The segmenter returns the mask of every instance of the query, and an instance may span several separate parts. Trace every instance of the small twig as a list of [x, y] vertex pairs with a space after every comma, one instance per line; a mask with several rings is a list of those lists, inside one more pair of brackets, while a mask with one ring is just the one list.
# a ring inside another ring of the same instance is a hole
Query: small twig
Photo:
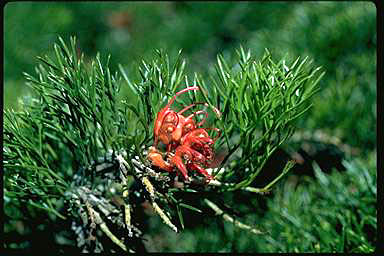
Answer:
[[[141, 163], [137, 160], [135, 159], [131, 159], [133, 165], [138, 168], [136, 169], [136, 173], [141, 173], [144, 169], [148, 175], [154, 178], [159, 181], [169, 181], [169, 177], [165, 176], [162, 175], [151, 168]], [[269, 192], [269, 187], [260, 188], [248, 187], [244, 187], [240, 189], [248, 192], [257, 193], [263, 194]], [[229, 183], [223, 183], [217, 180], [210, 180], [206, 185], [221, 187], [221, 186], [226, 187], [232, 187], [236, 185], [237, 184]], [[119, 155], [115, 158], [120, 162], [120, 164], [124, 166], [128, 166], [128, 164], [121, 155]], [[194, 179], [192, 179], [192, 182], [199, 183]], [[151, 187], [148, 188], [151, 189]]]
[[[269, 192], [269, 187], [260, 188], [248, 187], [244, 187], [240, 189], [249, 192], [255, 193], [264, 194], [268, 192]], [[236, 185], [237, 184], [229, 183], [223, 183], [217, 180], [212, 180], [206, 185], [219, 187], [223, 186], [224, 187], [232, 187]]]
[[137, 160], [135, 159], [131, 159], [131, 160], [133, 164], [136, 168], [135, 167], [136, 172], [142, 172], [142, 170], [145, 170], [147, 174], [155, 179], [155, 180], [160, 181], [169, 182], [170, 180], [171, 179], [167, 176], [161, 175], [161, 173], [157, 172], [156, 171], [141, 163]]
[[155, 212], [158, 214], [165, 224], [169, 226], [173, 231], [177, 233], [178, 231], [177, 227], [171, 222], [169, 218], [162, 209], [158, 206], [156, 202], [152, 202], [152, 206]]
[[124, 176], [126, 176], [128, 172], [127, 169], [128, 167], [129, 169], [129, 165], [126, 161], [122, 155], [118, 155], [117, 154], [116, 159], [119, 163], [119, 168], [121, 172]]
[[167, 225], [173, 230], [176, 232], [178, 232], [177, 227], [173, 224], [169, 218], [164, 212], [157, 204], [155, 201], [155, 190], [152, 184], [147, 177], [142, 177], [141, 180], [146, 189], [150, 195], [151, 201], [152, 206], [154, 210], [160, 217], [166, 225]]
[[[85, 202], [91, 222], [95, 222], [106, 235], [117, 245], [124, 250], [127, 251], [125, 244], [114, 235], [109, 229], [106, 224], [102, 219], [99, 212], [91, 207], [97, 207], [99, 211], [109, 218], [108, 216], [111, 216], [111, 214], [117, 214], [120, 212], [107, 202], [106, 202], [104, 198], [99, 198], [93, 194], [94, 192], [90, 190], [86, 187], [78, 187], [76, 193], [72, 193], [72, 197], [77, 198], [76, 194]], [[131, 232], [130, 236], [133, 237], [133, 232], [134, 230], [137, 237], [140, 235], [140, 231], [135, 227], [131, 225], [129, 229]], [[121, 218], [115, 218], [111, 221], [117, 222], [117, 225], [121, 227], [126, 227], [120, 219]], [[131, 249], [129, 249], [129, 252], [135, 252]], [[127, 223], [130, 224], [130, 219]], [[77, 203], [80, 205], [80, 202]]]
[[[91, 220], [91, 222], [93, 222], [100, 226], [101, 230], [117, 245], [122, 249], [125, 251], [127, 251], [125, 244], [121, 241], [111, 232], [106, 224], [102, 219], [100, 215], [97, 211], [92, 208], [92, 204], [94, 204], [96, 198], [91, 194], [87, 194], [88, 190], [88, 189], [84, 187], [80, 187], [78, 191], [80, 196], [85, 203]], [[133, 252], [135, 251], [129, 250], [129, 252]], [[92, 200], [90, 197], [94, 197]], [[95, 204], [98, 206], [101, 204]], [[100, 208], [103, 209], [105, 208]], [[92, 223], [91, 226], [92, 228]]]
[[264, 187], [264, 189], [268, 190], [283, 177], [284, 177], [285, 174], [295, 165], [295, 161], [291, 160], [287, 162], [283, 170], [279, 176], [274, 179], [274, 180]]
[[[134, 165], [142, 170], [144, 169], [150, 176], [155, 178], [157, 180], [164, 180], [169, 181], [169, 177], [163, 176], [158, 173], [154, 170], [149, 167], [146, 166], [138, 161], [132, 158], [132, 162]], [[248, 187], [244, 187], [240, 189], [242, 190], [254, 193], [258, 193], [263, 194], [269, 192], [269, 187], [260, 188]], [[235, 186], [235, 184], [229, 183], [223, 183], [217, 180], [211, 180], [206, 184], [208, 185], [221, 187], [219, 186], [227, 187], [231, 187]], [[194, 179], [193, 178], [191, 182], [199, 183]], [[122, 163], [128, 165], [124, 159], [123, 159]]]
[[[126, 203], [126, 200], [124, 200], [125, 204], [124, 207], [125, 205], [125, 222], [127, 226], [128, 229], [131, 225], [131, 217], [130, 212], [131, 208], [129, 203]], [[126, 199], [128, 198], [128, 190], [125, 190], [123, 193], [123, 198]]]
[[129, 198], [129, 189], [127, 186], [127, 181], [126, 177], [127, 171], [126, 167], [128, 164], [121, 155], [116, 156], [117, 161], [118, 159], [120, 172], [120, 177], [122, 181], [123, 189], [124, 211], [126, 228], [128, 229], [130, 237], [132, 233], [131, 228], [131, 216], [130, 212], [131, 208], [129, 202], [128, 204]]
[[152, 184], [147, 177], [142, 177], [141, 180], [142, 183], [145, 187], [150, 196], [151, 200], [155, 200], [155, 190]]
[[86, 202], [88, 201], [91, 205], [98, 207], [99, 210], [102, 211], [105, 216], [109, 216], [111, 214], [117, 214], [120, 212], [115, 208], [108, 202], [107, 202], [105, 198], [101, 198], [101, 199], [95, 196], [92, 191], [87, 188], [83, 186], [78, 188], [77, 191], [82, 200]]
[[[127, 252], [127, 248], [124, 243], [117, 238], [109, 229], [105, 222], [103, 221], [98, 212], [94, 210], [91, 207], [91, 211], [93, 211], [93, 214], [95, 218], [96, 223], [100, 226], [101, 230], [117, 245], [122, 249]], [[133, 250], [129, 249], [129, 252], [134, 252]]]
[[89, 202], [87, 201], [85, 201], [85, 203], [87, 210], [89, 214], [89, 217], [91, 221], [90, 228], [92, 229], [89, 232], [89, 237], [87, 239], [91, 241], [97, 240], [96, 239], [96, 238], [93, 234], [96, 228], [95, 218], [93, 213], [92, 208]]
[[[177, 227], [173, 224], [169, 218], [165, 213], [158, 205], [155, 201], [155, 191], [154, 187], [150, 181], [146, 176], [141, 176], [140, 179], [146, 190], [149, 194], [151, 203], [154, 210], [160, 217], [166, 225], [167, 225], [173, 230], [177, 233], [178, 231]], [[162, 176], [150, 168], [145, 166], [145, 165], [134, 159], [131, 159], [132, 162], [137, 168], [140, 173], [143, 169], [147, 171], [147, 173], [152, 173], [152, 175], [151, 176], [156, 178], [159, 180], [166, 180], [165, 178], [169, 179], [169, 177], [165, 177]], [[128, 163], [125, 161], [123, 157], [119, 155], [115, 158], [119, 161], [120, 164], [126, 166], [124, 167], [128, 167]]]
[[131, 215], [130, 210], [131, 212], [131, 207], [129, 203], [129, 189], [127, 186], [127, 181], [124, 175], [122, 173], [121, 175], [122, 182], [123, 188], [123, 192], [124, 210], [126, 228], [128, 229], [128, 234], [131, 238], [132, 234], [131, 221]]
[[263, 232], [250, 226], [243, 223], [239, 221], [234, 219], [234, 218], [227, 214], [222, 210], [215, 204], [211, 201], [207, 199], [204, 199], [204, 201], [209, 207], [215, 211], [217, 215], [222, 215], [223, 219], [231, 223], [232, 223], [239, 228], [247, 230], [255, 234], [263, 234]]
[[[152, 205], [155, 212], [160, 216], [164, 223], [168, 225], [172, 229], [177, 233], [177, 228], [170, 220], [163, 210], [159, 207], [155, 201], [155, 196], [156, 192], [152, 184], [147, 177], [141, 177], [142, 184], [144, 185], [150, 196]], [[262, 234], [262, 232], [238, 221], [233, 219], [232, 217], [224, 213], [223, 218], [228, 221], [243, 229], [246, 229], [256, 234]], [[132, 162], [139, 170], [137, 171], [145, 170], [147, 173], [151, 173], [151, 177], [155, 177], [158, 179], [165, 177], [160, 175], [159, 174], [149, 167], [148, 167], [136, 160], [132, 158]], [[269, 191], [269, 186], [262, 188], [246, 187], [240, 188], [242, 190], [254, 193], [258, 193], [263, 194]], [[228, 187], [232, 187], [236, 184], [227, 183], [223, 183], [217, 180], [210, 180], [206, 185], [221, 187], [219, 186]], [[207, 204], [219, 214], [223, 214], [222, 210], [220, 209], [213, 203], [207, 199], [205, 199]], [[126, 166], [129, 164], [120, 156], [117, 157], [119, 162]]]

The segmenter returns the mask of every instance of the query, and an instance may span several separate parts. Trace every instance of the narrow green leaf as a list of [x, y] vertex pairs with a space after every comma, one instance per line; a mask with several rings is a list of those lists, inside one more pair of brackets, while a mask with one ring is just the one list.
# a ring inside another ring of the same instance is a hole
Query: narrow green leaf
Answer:
[[184, 222], [183, 218], [182, 211], [179, 206], [180, 205], [176, 204], [177, 211], [179, 219], [182, 229], [184, 229]]
[[203, 212], [199, 209], [192, 206], [188, 205], [184, 203], [182, 203], [178, 204], [182, 207], [192, 210], [197, 212], [201, 213]]

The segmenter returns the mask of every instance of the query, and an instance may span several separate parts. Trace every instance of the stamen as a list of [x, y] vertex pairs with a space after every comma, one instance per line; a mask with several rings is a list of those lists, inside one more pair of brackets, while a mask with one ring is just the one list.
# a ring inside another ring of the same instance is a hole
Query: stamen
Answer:
[[204, 110], [200, 110], [195, 112], [194, 113], [187, 117], [187, 119], [189, 119], [197, 115], [201, 114], [205, 114], [205, 118], [199, 122], [196, 126], [199, 127], [197, 126], [202, 126], [205, 122], [208, 117], [208, 112], [207, 112]]
[[172, 105], [176, 98], [178, 96], [188, 91], [193, 90], [199, 90], [199, 87], [195, 86], [193, 87], [188, 87], [176, 93], [174, 97], [173, 95], [173, 97], [169, 102], [167, 105], [170, 106]]

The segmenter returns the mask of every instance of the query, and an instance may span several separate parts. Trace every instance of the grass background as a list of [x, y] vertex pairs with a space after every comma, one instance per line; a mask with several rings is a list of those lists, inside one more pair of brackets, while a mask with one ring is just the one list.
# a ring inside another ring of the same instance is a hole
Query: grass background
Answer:
[[[253, 206], [244, 217], [248, 222], [269, 231], [263, 236], [253, 236], [220, 221], [213, 221], [203, 215], [191, 215], [191, 225], [181, 234], [170, 233], [157, 217], [149, 217], [146, 247], [149, 251], [234, 252], [313, 252], [352, 251], [369, 252], [375, 248], [376, 238], [376, 49], [376, 7], [370, 2], [294, 2], [290, 3], [228, 2], [104, 2], [94, 3], [90, 2], [54, 3], [13, 2], [5, 5], [4, 12], [4, 108], [21, 108], [17, 100], [31, 93], [24, 83], [22, 72], [33, 73], [37, 55], [51, 55], [58, 35], [68, 40], [70, 35], [76, 35], [79, 47], [88, 59], [100, 52], [104, 58], [111, 53], [111, 70], [116, 70], [119, 62], [125, 67], [129, 76], [137, 76], [136, 66], [141, 59], [150, 59], [155, 49], [162, 48], [173, 57], [182, 47], [189, 74], [196, 72], [206, 73], [209, 66], [215, 62], [216, 54], [221, 53], [229, 57], [240, 44], [261, 57], [265, 47], [278, 59], [286, 55], [290, 58], [309, 56], [318, 65], [323, 66], [327, 73], [320, 82], [321, 90], [314, 99], [314, 107], [297, 122], [298, 131], [313, 134], [319, 131], [337, 138], [339, 142], [354, 149], [354, 154], [343, 150], [343, 165], [347, 171], [341, 172], [331, 168], [327, 174], [315, 167], [313, 176], [289, 177], [277, 187], [272, 196], [266, 196], [265, 202], [257, 197], [249, 199], [249, 204]], [[10, 248], [34, 247], [38, 243], [30, 236], [34, 232], [47, 232], [47, 223], [40, 221], [31, 229], [28, 219], [39, 218], [22, 208], [18, 213], [5, 210], [5, 225], [6, 246]], [[240, 194], [231, 200], [237, 201], [240, 211], [244, 206]], [[70, 246], [70, 241], [59, 241], [53, 239], [52, 243]], [[128, 91], [121, 94], [129, 98]]]

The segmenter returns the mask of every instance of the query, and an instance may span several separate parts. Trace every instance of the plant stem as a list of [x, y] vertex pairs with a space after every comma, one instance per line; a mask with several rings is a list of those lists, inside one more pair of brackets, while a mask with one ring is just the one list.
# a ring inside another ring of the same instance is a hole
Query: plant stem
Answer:
[[222, 215], [223, 219], [231, 223], [232, 223], [239, 228], [244, 229], [255, 234], [263, 234], [264, 232], [245, 224], [239, 221], [234, 219], [234, 218], [227, 214], [222, 210], [215, 204], [211, 201], [207, 199], [204, 199], [204, 201], [209, 207], [215, 211], [217, 215]]

